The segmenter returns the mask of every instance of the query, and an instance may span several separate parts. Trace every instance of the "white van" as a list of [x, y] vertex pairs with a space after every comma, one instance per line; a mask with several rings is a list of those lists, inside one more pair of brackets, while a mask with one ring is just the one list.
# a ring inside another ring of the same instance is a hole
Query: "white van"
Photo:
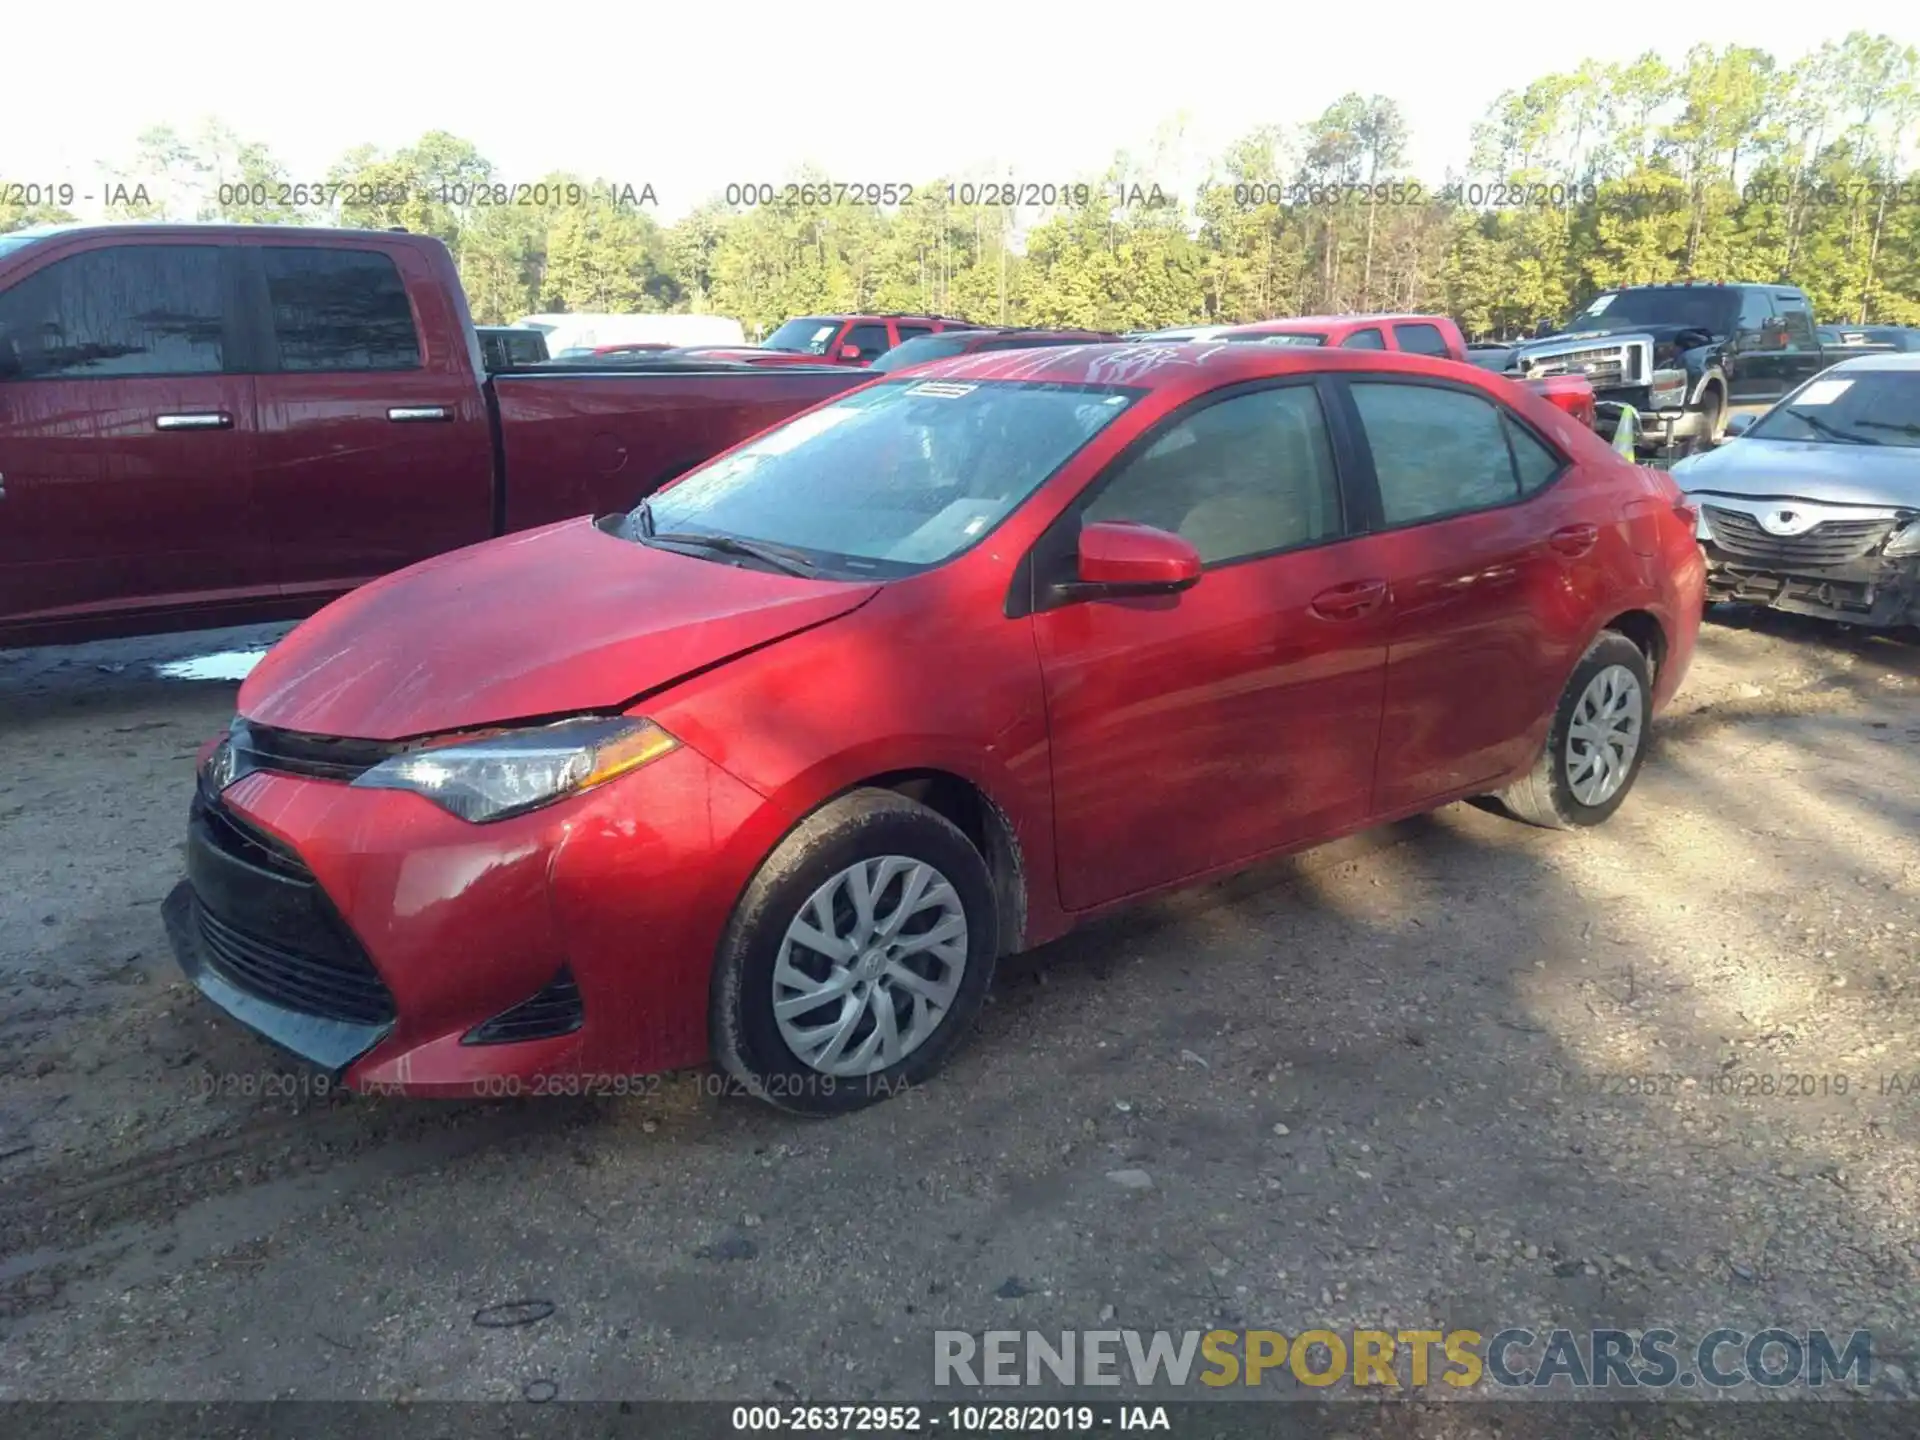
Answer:
[[721, 316], [685, 314], [577, 314], [555, 313], [529, 315], [515, 323], [544, 332], [549, 354], [557, 359], [570, 351], [588, 351], [615, 345], [659, 345], [665, 347], [705, 345], [739, 346], [747, 343], [741, 321]]

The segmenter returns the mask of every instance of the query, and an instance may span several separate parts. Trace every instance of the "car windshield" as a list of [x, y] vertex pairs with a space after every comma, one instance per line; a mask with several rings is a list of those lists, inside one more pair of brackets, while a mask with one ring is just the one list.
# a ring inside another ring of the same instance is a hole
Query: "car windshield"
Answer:
[[961, 354], [966, 350], [968, 332], [957, 332], [950, 334], [921, 336], [906, 341], [877, 358], [869, 368], [872, 372], [882, 373]]
[[1624, 331], [1651, 325], [1673, 325], [1704, 329], [1718, 335], [1731, 334], [1738, 309], [1737, 292], [1706, 287], [1655, 287], [1603, 293], [1563, 328], [1568, 331]]
[[1920, 449], [1920, 370], [1861, 370], [1827, 374], [1808, 383], [1770, 410], [1746, 433], [1755, 439], [1891, 446]]
[[803, 354], [824, 355], [833, 336], [841, 326], [838, 320], [819, 317], [805, 317], [788, 320], [760, 344], [765, 348]]
[[794, 419], [681, 478], [631, 515], [628, 532], [634, 539], [688, 532], [725, 536], [803, 552], [820, 572], [864, 576], [899, 576], [943, 562], [981, 539], [1138, 396], [1137, 389], [1022, 382], [961, 382], [904, 378], [862, 388]]

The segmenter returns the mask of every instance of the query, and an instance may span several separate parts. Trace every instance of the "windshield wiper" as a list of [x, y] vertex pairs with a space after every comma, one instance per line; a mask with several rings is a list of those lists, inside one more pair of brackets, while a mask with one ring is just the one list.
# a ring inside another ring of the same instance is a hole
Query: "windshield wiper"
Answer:
[[659, 532], [653, 530], [649, 513], [645, 536], [656, 543], [675, 544], [753, 558], [785, 573], [800, 576], [811, 575], [817, 568], [815, 563], [797, 551], [778, 545], [710, 532], [681, 531]]
[[637, 522], [641, 538], [650, 537], [654, 534], [654, 524], [649, 499], [643, 498], [630, 516]]
[[1909, 422], [1890, 422], [1864, 419], [1854, 422], [1862, 426], [1892, 430], [1899, 433], [1920, 435], [1920, 424]]
[[1862, 437], [1840, 429], [1798, 407], [1786, 407], [1785, 412], [1799, 419], [1818, 432], [1843, 443], [1870, 445], [1878, 445], [1883, 443], [1870, 437]]

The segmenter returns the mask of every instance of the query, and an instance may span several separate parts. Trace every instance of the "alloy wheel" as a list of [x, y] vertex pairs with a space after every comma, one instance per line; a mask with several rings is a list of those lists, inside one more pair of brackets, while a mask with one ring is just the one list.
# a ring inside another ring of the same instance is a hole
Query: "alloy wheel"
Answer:
[[936, 1031], [955, 1002], [967, 962], [969, 934], [965, 912], [956, 889], [936, 867], [913, 857], [890, 855], [854, 862], [817, 888], [788, 927], [772, 972], [773, 1010], [780, 1035], [796, 1058], [816, 1072], [854, 1079], [883, 1071], [913, 1052]]
[[1569, 787], [1578, 803], [1591, 807], [1605, 804], [1627, 783], [1641, 738], [1643, 704], [1641, 682], [1625, 665], [1608, 665], [1593, 676], [1575, 706], [1568, 729], [1565, 760]]

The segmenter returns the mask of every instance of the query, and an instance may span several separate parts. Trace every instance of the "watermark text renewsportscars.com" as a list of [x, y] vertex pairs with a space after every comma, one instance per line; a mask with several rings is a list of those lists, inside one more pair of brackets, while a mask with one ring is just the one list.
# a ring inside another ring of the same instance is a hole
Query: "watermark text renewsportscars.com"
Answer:
[[1722, 1327], [1694, 1336], [1663, 1327], [1643, 1330], [1508, 1327], [1488, 1333], [1465, 1329], [1308, 1329], [1293, 1333], [1265, 1329], [934, 1332], [935, 1386], [1200, 1387], [1195, 1392], [1272, 1384], [1420, 1389], [1433, 1385], [1495, 1394], [1503, 1390], [1728, 1389], [1750, 1384], [1766, 1389], [1872, 1383], [1872, 1333], [1772, 1327], [1750, 1332]]

